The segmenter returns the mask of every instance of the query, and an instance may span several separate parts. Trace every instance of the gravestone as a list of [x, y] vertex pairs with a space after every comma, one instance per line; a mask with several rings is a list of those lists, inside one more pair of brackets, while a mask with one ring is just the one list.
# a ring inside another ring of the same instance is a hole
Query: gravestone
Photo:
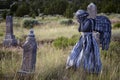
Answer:
[[14, 35], [13, 32], [13, 20], [12, 16], [6, 16], [6, 32], [4, 42], [3, 40], [3, 45], [6, 47], [12, 46], [16, 46], [17, 44], [17, 40], [16, 40]]
[[87, 12], [89, 13], [89, 16], [87, 17], [95, 19], [97, 15], [97, 8], [95, 4], [94, 3], [90, 3], [87, 8]]
[[[87, 8], [87, 12], [89, 13], [88, 19], [89, 18], [95, 19], [97, 15], [97, 8], [95, 4], [94, 3], [90, 3]], [[100, 44], [100, 38], [99, 40], [100, 35], [99, 32], [93, 32], [93, 34], [95, 38], [96, 39], [98, 44]]]
[[35, 69], [36, 59], [37, 45], [35, 37], [34, 32], [33, 30], [30, 30], [30, 32], [27, 38], [25, 44], [24, 42], [22, 49], [23, 47], [23, 56], [21, 70], [20, 69], [19, 73], [24, 73], [22, 74], [26, 73], [24, 74], [34, 73]]

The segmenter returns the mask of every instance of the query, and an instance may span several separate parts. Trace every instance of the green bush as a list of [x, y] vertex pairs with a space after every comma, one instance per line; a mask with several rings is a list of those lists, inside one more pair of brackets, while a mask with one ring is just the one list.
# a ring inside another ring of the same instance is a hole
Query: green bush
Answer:
[[114, 24], [113, 28], [120, 28], [120, 22], [115, 24]]
[[64, 19], [60, 21], [60, 24], [66, 25], [70, 25], [74, 24], [73, 20], [69, 19]]
[[79, 38], [79, 36], [77, 35], [73, 35], [69, 40], [68, 42], [69, 46], [74, 46], [77, 42]]
[[34, 26], [39, 24], [40, 23], [36, 20], [31, 18], [27, 18], [23, 19], [22, 27], [23, 26], [25, 28], [33, 28]]
[[68, 47], [68, 41], [69, 39], [65, 37], [60, 37], [56, 39], [53, 43], [53, 45], [57, 48], [64, 48]]
[[67, 48], [69, 46], [74, 46], [78, 40], [78, 36], [75, 35], [70, 38], [62, 37], [57, 38], [53, 43], [53, 45], [57, 48]]

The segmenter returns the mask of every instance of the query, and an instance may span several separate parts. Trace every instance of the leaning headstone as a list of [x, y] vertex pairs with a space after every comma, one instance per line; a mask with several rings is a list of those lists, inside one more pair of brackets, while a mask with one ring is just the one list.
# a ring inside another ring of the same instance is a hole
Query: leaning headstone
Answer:
[[6, 47], [12, 46], [16, 46], [17, 44], [17, 40], [16, 40], [14, 35], [13, 32], [13, 20], [12, 16], [6, 16], [6, 33], [5, 38], [3, 42], [3, 45]]
[[[97, 14], [97, 8], [95, 4], [94, 3], [90, 3], [87, 8], [87, 13], [88, 11], [89, 15], [88, 17], [94, 19], [96, 18]], [[100, 38], [99, 40], [100, 35], [99, 32], [94, 32], [93, 34], [95, 38], [96, 39], [98, 44], [100, 44]]]
[[87, 8], [87, 10], [89, 14], [89, 16], [87, 17], [95, 19], [97, 15], [97, 8], [95, 4], [94, 3], [90, 3]]
[[23, 45], [23, 56], [21, 70], [20, 69], [19, 73], [27, 74], [31, 73], [30, 74], [35, 72], [36, 56], [37, 48], [36, 38], [35, 40], [35, 38], [34, 31], [32, 30], [30, 30], [30, 32], [26, 40], [26, 41]]

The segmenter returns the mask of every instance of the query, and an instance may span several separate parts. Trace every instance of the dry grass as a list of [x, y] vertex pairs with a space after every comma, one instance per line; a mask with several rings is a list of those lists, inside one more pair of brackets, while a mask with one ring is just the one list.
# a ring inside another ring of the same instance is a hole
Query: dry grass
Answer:
[[[75, 30], [77, 30], [77, 26], [74, 25], [70, 26], [66, 26], [62, 25], [62, 27], [58, 22], [54, 21], [55, 22], [51, 22], [44, 25], [36, 26], [33, 28], [35, 33], [36, 39], [38, 40], [51, 39], [55, 39], [62, 36], [69, 37], [70, 37], [75, 34], [80, 34]], [[16, 28], [14, 32], [18, 37], [22, 35], [27, 35], [29, 32], [29, 30], [21, 28]]]
[[[120, 58], [119, 60], [120, 54], [119, 56], [120, 48], [120, 43], [112, 41], [111, 45], [108, 51], [101, 51], [101, 55], [102, 65], [103, 63], [102, 73], [98, 75], [92, 74], [88, 74], [84, 73], [84, 71], [80, 69], [76, 71], [72, 70], [66, 70], [65, 68], [66, 60], [69, 54], [72, 49], [72, 47], [69, 47], [65, 49], [57, 49], [51, 44], [38, 45], [36, 68], [36, 70], [35, 75], [33, 80], [120, 80]], [[49, 39], [54, 39], [62, 36], [66, 37], [70, 37], [77, 34], [78, 36], [79, 34], [77, 31], [77, 25], [73, 25], [69, 26], [59, 24], [59, 18], [52, 17], [52, 22], [50, 17], [47, 18], [43, 20], [47, 23], [46, 24], [37, 26], [34, 27], [35, 34], [37, 41]], [[1, 45], [0, 48], [0, 57], [4, 52], [4, 56], [0, 61], [0, 76], [5, 77], [7, 77], [7, 80], [16, 80], [16, 74], [19, 70], [21, 66], [22, 58], [22, 53], [23, 53], [22, 49], [18, 47], [16, 48], [3, 48]], [[25, 36], [28, 35], [29, 31], [28, 29], [23, 28], [20, 26], [18, 27], [14, 26], [14, 33], [17, 38], [19, 39], [23, 38], [25, 42]], [[4, 34], [1, 36], [0, 37], [0, 43], [2, 43], [5, 33], [5, 22], [1, 22], [3, 23], [0, 23], [0, 33]], [[113, 37], [116, 37], [119, 41], [120, 39], [120, 29], [116, 29], [112, 30], [112, 40], [116, 39]], [[15, 22], [16, 21], [21, 23], [22, 18], [15, 18]], [[41, 18], [36, 18], [40, 21], [41, 21]], [[5, 79], [6, 78], [2, 79], [5, 80]], [[62, 19], [61, 17], [60, 19]]]
[[115, 29], [113, 30], [112, 31], [112, 40], [115, 41], [119, 41], [120, 43], [120, 29]]
[[[33, 80], [80, 80], [86, 79], [84, 80], [118, 80], [120, 79], [119, 74], [120, 76], [120, 65], [119, 61], [120, 59], [116, 57], [120, 50], [120, 44], [112, 42], [109, 51], [102, 51], [101, 54], [101, 58], [103, 66], [102, 71], [102, 73], [98, 75], [94, 74], [88, 74], [84, 73], [84, 71], [80, 69], [76, 71], [72, 70], [67, 70], [65, 69], [66, 61], [67, 58], [72, 48], [73, 47], [68, 47], [68, 48], [64, 50], [62, 49], [57, 49], [52, 46], [53, 45], [48, 45], [46, 44], [42, 46], [38, 46], [37, 56], [36, 69], [35, 75]], [[12, 49], [2, 49], [2, 51], [12, 53], [12, 58], [10, 59], [8, 58], [2, 59], [2, 75], [3, 73], [5, 77], [10, 77], [12, 78], [8, 80], [16, 80], [16, 75], [17, 71], [19, 71], [21, 65], [22, 57], [22, 49], [14, 48], [10, 48]], [[8, 56], [7, 54], [6, 56]], [[117, 44], [119, 45], [116, 45]]]

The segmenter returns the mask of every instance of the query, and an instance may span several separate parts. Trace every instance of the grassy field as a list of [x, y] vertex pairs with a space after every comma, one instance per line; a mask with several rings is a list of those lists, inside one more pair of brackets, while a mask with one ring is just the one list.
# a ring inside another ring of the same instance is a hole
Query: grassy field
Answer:
[[[82, 69], [78, 69], [77, 71], [71, 70], [73, 69], [67, 70], [65, 69], [66, 61], [67, 58], [69, 54], [73, 47], [74, 46], [70, 46], [64, 49], [61, 49], [55, 48], [53, 44], [52, 43], [48, 44], [46, 43], [42, 44], [38, 44], [37, 54], [36, 71], [33, 79], [30, 80], [120, 80], [120, 58], [119, 60], [120, 54], [120, 29], [113, 29], [112, 32], [112, 38], [109, 50], [107, 51], [102, 51], [101, 49], [102, 70], [102, 71], [99, 75], [93, 74], [89, 74], [85, 73]], [[2, 47], [2, 42], [4, 38], [5, 34], [5, 21], [1, 23], [0, 24], [0, 67], [0, 80], [17, 80], [17, 71], [19, 71], [21, 66], [23, 49], [20, 47], [14, 47], [6, 48]], [[45, 24], [37, 26], [34, 27], [35, 34], [37, 41], [37, 42], [47, 40], [53, 40], [59, 37], [63, 36], [69, 38], [70, 38], [74, 35], [79, 35], [81, 34], [77, 31], [78, 25], [76, 24], [68, 26], [69, 25], [62, 25], [61, 26], [60, 21], [64, 19], [63, 17], [55, 17], [51, 16], [49, 17], [45, 17], [45, 19], [43, 20], [39, 17], [35, 18], [38, 20], [45, 23]], [[21, 41], [25, 42], [26, 36], [28, 35], [29, 31], [29, 29], [26, 29], [21, 26], [22, 20], [24, 18], [14, 18], [14, 33], [17, 39], [18, 39]], [[110, 15], [110, 18], [118, 19], [120, 22], [120, 18], [115, 17], [117, 16]], [[77, 21], [73, 19], [73, 21], [74, 21], [76, 22]]]

